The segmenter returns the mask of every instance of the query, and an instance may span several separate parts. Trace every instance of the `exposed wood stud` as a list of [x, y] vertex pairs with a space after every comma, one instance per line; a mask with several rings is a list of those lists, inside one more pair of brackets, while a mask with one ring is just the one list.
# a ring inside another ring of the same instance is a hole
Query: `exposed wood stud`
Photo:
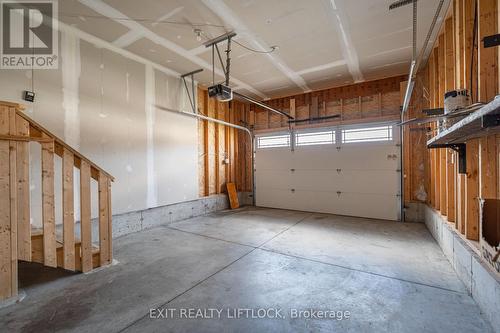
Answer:
[[[31, 261], [31, 234], [30, 211], [30, 193], [29, 170], [29, 149], [28, 142], [17, 142], [17, 159], [16, 164], [17, 186], [17, 190], [18, 210], [17, 214], [18, 220], [18, 259], [26, 261]], [[29, 139], [29, 122], [18, 115], [16, 115], [16, 134]]]
[[498, 47], [484, 48], [481, 41], [487, 36], [493, 35], [498, 33], [498, 17], [497, 8], [498, 2], [495, 0], [478, 0], [478, 56], [479, 57], [478, 64], [479, 68], [478, 72], [479, 80], [478, 93], [480, 101], [487, 102], [491, 101], [498, 94]]
[[[10, 238], [11, 250], [10, 255], [11, 275], [12, 273], [11, 282], [11, 291], [12, 295], [17, 295], [18, 291], [18, 281], [17, 277], [18, 273], [18, 241], [17, 237], [18, 229], [17, 222], [18, 224], [18, 218], [17, 181], [17, 168], [16, 164], [17, 160], [17, 143], [14, 141], [10, 141], [9, 148], [10, 153], [9, 158], [10, 180], [9, 178], [10, 188]], [[16, 109], [13, 107], [9, 107], [9, 133], [12, 135], [16, 134], [17, 130], [16, 125]]]
[[[11, 259], [12, 248], [11, 229], [10, 184], [10, 152], [10, 146], [9, 141], [0, 140], [0, 165], [0, 253], [0, 299], [4, 299], [12, 296], [16, 292], [12, 290], [13, 280], [18, 278], [12, 270]], [[5, 106], [0, 105], [0, 134], [8, 135], [10, 131], [9, 126], [9, 108]]]
[[90, 166], [86, 161], [82, 161], [80, 169], [80, 210], [81, 220], [80, 224], [81, 230], [81, 251], [82, 271], [85, 272], [92, 270], [92, 236], [91, 229], [92, 231], [91, 220], [91, 196], [90, 183], [91, 179], [90, 174]]
[[63, 265], [66, 270], [75, 270], [75, 236], [74, 227], [75, 223], [74, 214], [74, 193], [73, 174], [74, 158], [73, 153], [66, 149], [63, 151], [62, 174], [63, 178], [62, 182], [63, 186], [63, 193], [62, 197], [63, 201]]
[[99, 238], [100, 260], [100, 265], [106, 265], [110, 263], [110, 256], [109, 241], [112, 235], [111, 236], [109, 228], [110, 226], [110, 221], [108, 195], [109, 187], [107, 177], [104, 175], [100, 175], [98, 182], [98, 190], [99, 198], [98, 196], [99, 208]]
[[55, 151], [54, 143], [41, 143], [42, 151], [42, 209], [43, 231], [44, 265], [51, 267], [57, 267], [56, 246], [55, 223], [55, 213], [54, 190], [54, 149]]
[[466, 228], [465, 233], [467, 238], [473, 240], [479, 240], [479, 173], [479, 139], [471, 139], [467, 144], [466, 150], [467, 164], [467, 175], [466, 198]]

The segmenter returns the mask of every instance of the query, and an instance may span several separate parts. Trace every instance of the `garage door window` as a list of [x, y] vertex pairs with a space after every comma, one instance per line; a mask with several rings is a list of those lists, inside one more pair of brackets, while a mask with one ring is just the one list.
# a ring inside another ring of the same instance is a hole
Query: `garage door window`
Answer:
[[296, 145], [299, 146], [320, 145], [327, 144], [335, 144], [335, 131], [323, 131], [321, 132], [299, 133], [296, 134]]
[[266, 148], [285, 147], [289, 147], [290, 145], [290, 136], [288, 135], [274, 135], [272, 136], [266, 136], [258, 137], [257, 140], [257, 148]]
[[393, 141], [393, 129], [391, 125], [386, 126], [366, 128], [350, 129], [346, 129], [342, 130], [342, 139], [343, 143], [367, 142], [386, 141]]

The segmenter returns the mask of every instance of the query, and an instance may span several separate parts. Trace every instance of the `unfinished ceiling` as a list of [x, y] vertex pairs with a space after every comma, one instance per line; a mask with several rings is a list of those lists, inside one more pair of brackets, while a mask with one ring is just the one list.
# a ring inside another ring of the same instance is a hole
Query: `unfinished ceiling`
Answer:
[[[181, 74], [200, 68], [206, 70], [195, 78], [204, 86], [212, 84], [212, 64], [211, 51], [202, 45], [206, 40], [232, 30], [237, 32], [236, 43], [232, 43], [231, 85], [239, 91], [263, 99], [299, 93], [357, 82], [408, 73], [412, 52], [412, 6], [408, 5], [389, 11], [389, 6], [394, 0], [272, 0], [148, 0], [134, 1], [112, 0], [66, 0], [59, 3], [61, 21]], [[418, 0], [418, 52], [421, 48], [437, 7], [438, 0]], [[216, 60], [215, 81], [223, 80], [222, 71]], [[244, 48], [239, 43], [253, 50], [267, 51], [277, 45], [277, 50], [271, 53], [257, 53]], [[195, 28], [201, 29], [201, 41], [194, 32]], [[438, 27], [443, 19], [438, 18]]]

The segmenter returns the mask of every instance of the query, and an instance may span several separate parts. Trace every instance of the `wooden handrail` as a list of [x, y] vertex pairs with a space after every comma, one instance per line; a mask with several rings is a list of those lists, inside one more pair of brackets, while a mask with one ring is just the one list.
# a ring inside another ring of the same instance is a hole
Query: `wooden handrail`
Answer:
[[[0, 101], [0, 105], [12, 107], [16, 108], [16, 114], [30, 123], [30, 141], [37, 141], [46, 142], [46, 140], [50, 138], [54, 140], [55, 144], [55, 152], [58, 156], [63, 157], [63, 151], [66, 149], [73, 153], [75, 157], [75, 167], [80, 168], [81, 162], [83, 160], [89, 164], [91, 168], [91, 175], [95, 180], [99, 180], [99, 173], [103, 173], [112, 181], [114, 181], [114, 177], [82, 154], [80, 153], [44, 127], [21, 111], [25, 110], [24, 106], [21, 104], [4, 101]], [[9, 138], [9, 140], [16, 141], [16, 138]], [[29, 138], [19, 139], [23, 141]], [[0, 137], [0, 139], [6, 139], [8, 138]]]

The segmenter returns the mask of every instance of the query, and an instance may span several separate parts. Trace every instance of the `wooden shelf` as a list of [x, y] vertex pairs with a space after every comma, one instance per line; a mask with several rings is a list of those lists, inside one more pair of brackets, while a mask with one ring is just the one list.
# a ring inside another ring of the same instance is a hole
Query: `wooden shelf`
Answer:
[[427, 141], [428, 148], [455, 147], [461, 144], [465, 144], [466, 141], [471, 139], [498, 133], [500, 133], [500, 126], [496, 125], [500, 116], [500, 94], [493, 101], [487, 104], [477, 111], [471, 114], [445, 130], [441, 132], [434, 137]]

